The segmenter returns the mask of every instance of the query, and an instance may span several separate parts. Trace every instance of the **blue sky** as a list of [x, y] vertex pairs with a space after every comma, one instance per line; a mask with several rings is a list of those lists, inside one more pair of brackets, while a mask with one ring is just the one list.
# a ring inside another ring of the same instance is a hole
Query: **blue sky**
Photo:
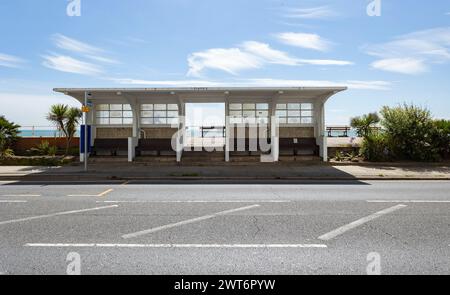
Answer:
[[47, 125], [45, 113], [51, 103], [60, 102], [76, 104], [74, 100], [51, 92], [53, 87], [146, 87], [169, 86], [314, 86], [347, 85], [350, 89], [333, 97], [328, 103], [327, 124], [348, 124], [350, 117], [377, 110], [384, 105], [412, 102], [429, 108], [436, 117], [450, 119], [449, 81], [450, 67], [450, 2], [446, 0], [423, 1], [393, 0], [381, 0], [381, 16], [368, 16], [366, 9], [371, 0], [290, 1], [274, 0], [221, 1], [203, 0], [81, 0], [81, 16], [67, 16], [67, 7], [73, 0], [5, 0], [0, 2], [0, 32], [2, 39], [0, 46], [0, 113], [23, 125]]

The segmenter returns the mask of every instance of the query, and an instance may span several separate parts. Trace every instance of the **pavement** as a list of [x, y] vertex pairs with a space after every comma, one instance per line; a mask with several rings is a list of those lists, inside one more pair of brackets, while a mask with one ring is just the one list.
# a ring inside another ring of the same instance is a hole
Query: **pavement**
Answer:
[[450, 162], [429, 164], [423, 163], [333, 163], [311, 162], [293, 163], [230, 163], [230, 165], [220, 165], [200, 163], [195, 165], [191, 164], [161, 163], [138, 163], [116, 162], [95, 163], [89, 164], [89, 172], [84, 172], [84, 167], [79, 164], [61, 167], [34, 167], [12, 166], [0, 166], [0, 180], [89, 180], [112, 179], [134, 180], [139, 179], [167, 179], [194, 180], [198, 179], [247, 181], [258, 179], [272, 180], [276, 179], [295, 180], [378, 180], [383, 179], [388, 180], [393, 179], [402, 180], [450, 180]]
[[218, 274], [240, 274], [244, 275], [275, 274], [450, 274], [450, 181], [309, 181], [248, 184], [210, 184], [200, 180], [182, 184], [174, 180], [159, 181], [145, 180], [62, 181], [58, 182], [18, 180], [0, 182], [0, 274], [65, 274], [77, 269], [83, 274]]

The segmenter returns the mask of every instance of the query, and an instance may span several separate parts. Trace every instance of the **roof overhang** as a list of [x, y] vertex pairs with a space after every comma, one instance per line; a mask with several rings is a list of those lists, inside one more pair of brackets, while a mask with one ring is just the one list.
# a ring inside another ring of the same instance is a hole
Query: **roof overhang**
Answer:
[[228, 88], [55, 88], [54, 91], [73, 97], [83, 104], [86, 93], [90, 93], [89, 99], [97, 102], [104, 101], [126, 101], [131, 99], [135, 99], [139, 101], [168, 101], [180, 99], [187, 102], [216, 102], [225, 101], [228, 99], [252, 99], [256, 98], [263, 99], [271, 99], [276, 98], [289, 100], [298, 98], [310, 100], [315, 99], [325, 101], [333, 95], [339, 92], [347, 90], [347, 87], [281, 87], [277, 88], [271, 87], [232, 87]]

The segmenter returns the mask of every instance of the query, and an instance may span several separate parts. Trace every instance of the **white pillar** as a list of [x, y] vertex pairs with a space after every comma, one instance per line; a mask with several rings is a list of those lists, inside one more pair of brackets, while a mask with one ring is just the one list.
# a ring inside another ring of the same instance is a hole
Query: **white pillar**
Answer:
[[320, 132], [322, 136], [322, 157], [324, 162], [328, 162], [328, 154], [327, 137], [325, 121], [325, 102], [321, 104], [321, 127]]
[[276, 116], [276, 108], [277, 102], [275, 97], [270, 105], [270, 109], [271, 119], [270, 117], [271, 125], [271, 152], [272, 158], [274, 162], [278, 162], [279, 160], [279, 125], [278, 120]]
[[227, 101], [225, 104], [225, 162], [229, 162], [230, 160], [230, 131], [229, 112], [229, 104]]
[[176, 158], [177, 162], [181, 162], [183, 152], [184, 148], [185, 134], [186, 130], [185, 125], [185, 103], [181, 101], [178, 104], [179, 121], [178, 124], [177, 141]]

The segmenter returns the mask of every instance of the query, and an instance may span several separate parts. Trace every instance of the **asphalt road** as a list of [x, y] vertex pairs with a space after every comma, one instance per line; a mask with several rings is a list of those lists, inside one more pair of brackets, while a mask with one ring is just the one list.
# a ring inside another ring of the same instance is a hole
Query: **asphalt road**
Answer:
[[172, 182], [161, 184], [137, 182], [74, 183], [6, 182], [0, 183], [0, 274], [65, 274], [74, 256], [67, 254], [75, 252], [80, 258], [81, 274], [332, 274], [367, 274], [367, 269], [384, 274], [450, 274], [450, 181], [403, 182], [399, 181], [355, 182], [291, 182], [240, 184], [219, 183], [215, 184]]

